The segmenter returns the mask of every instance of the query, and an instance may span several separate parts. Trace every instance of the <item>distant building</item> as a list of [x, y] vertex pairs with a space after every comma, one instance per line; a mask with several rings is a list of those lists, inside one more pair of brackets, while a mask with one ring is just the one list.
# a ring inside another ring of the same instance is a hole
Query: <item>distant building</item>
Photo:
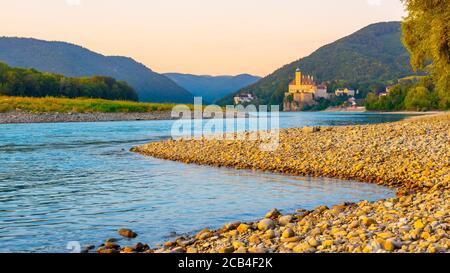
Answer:
[[390, 85], [386, 87], [385, 91], [387, 94], [390, 93], [393, 87], [394, 86]]
[[357, 92], [355, 90], [347, 89], [349, 88], [345, 88], [341, 89], [337, 89], [335, 92], [336, 97], [337, 96], [341, 96], [346, 95], [350, 97], [354, 97], [355, 96]]
[[317, 90], [315, 94], [315, 98], [323, 98], [328, 99], [330, 98], [330, 94], [327, 93], [327, 86], [325, 84], [321, 84], [317, 86]]
[[391, 87], [387, 86], [385, 90], [380, 90], [375, 92], [376, 95], [380, 97], [386, 96], [390, 93], [388, 92], [391, 92]]
[[381, 97], [383, 96], [387, 96], [392, 90], [393, 86], [389, 85], [391, 86], [386, 86], [385, 90], [384, 91], [380, 91], [376, 92], [377, 95]]
[[235, 105], [237, 105], [245, 103], [249, 103], [255, 100], [255, 98], [252, 94], [248, 93], [244, 93], [242, 94], [237, 95], [239, 96], [234, 97], [234, 101]]
[[314, 77], [309, 75], [302, 75], [302, 72], [297, 68], [294, 79], [289, 85], [288, 90], [285, 94], [284, 103], [284, 111], [301, 111], [304, 107], [316, 104], [316, 99], [321, 98], [328, 98], [329, 96], [327, 92], [327, 86], [323, 84], [317, 86], [314, 81]]

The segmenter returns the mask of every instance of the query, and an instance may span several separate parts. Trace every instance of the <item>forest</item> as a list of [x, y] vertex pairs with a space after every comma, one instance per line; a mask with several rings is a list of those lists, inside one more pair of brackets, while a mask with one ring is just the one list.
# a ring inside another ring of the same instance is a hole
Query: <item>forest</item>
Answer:
[[34, 69], [15, 68], [11, 67], [4, 63], [0, 63], [0, 95], [7, 96], [40, 97], [45, 97], [49, 96], [56, 97], [76, 98], [80, 97], [93, 98], [98, 98], [112, 100], [121, 100], [138, 101], [138, 96], [134, 89], [125, 82], [116, 80], [110, 77], [100, 76], [75, 78], [49, 73], [40, 72]]

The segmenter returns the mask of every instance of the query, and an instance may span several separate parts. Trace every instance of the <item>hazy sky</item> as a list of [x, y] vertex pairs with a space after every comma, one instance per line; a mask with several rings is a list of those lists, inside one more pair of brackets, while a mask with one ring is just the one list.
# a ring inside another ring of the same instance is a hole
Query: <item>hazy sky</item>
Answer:
[[15, 36], [64, 41], [78, 44], [105, 55], [120, 55], [129, 56], [158, 72], [178, 72], [200, 74], [230, 74], [249, 73], [263, 76], [282, 66], [295, 60], [308, 55], [321, 46], [351, 33], [371, 23], [385, 21], [400, 20], [405, 14], [400, 0], [0, 0], [0, 36]]

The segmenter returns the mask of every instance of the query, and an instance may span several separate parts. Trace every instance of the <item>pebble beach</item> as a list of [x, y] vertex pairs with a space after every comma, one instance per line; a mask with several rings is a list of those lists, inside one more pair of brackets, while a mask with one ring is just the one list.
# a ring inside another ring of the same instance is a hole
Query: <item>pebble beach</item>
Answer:
[[335, 252], [375, 253], [392, 252], [426, 252], [433, 253], [450, 252], [450, 114], [443, 113], [432, 116], [417, 117], [398, 122], [372, 125], [284, 129], [280, 131], [280, 144], [274, 152], [265, 152], [260, 149], [261, 141], [223, 140], [171, 140], [146, 144], [131, 151], [158, 158], [194, 164], [274, 172], [302, 176], [327, 177], [378, 184], [397, 189], [397, 197], [380, 201], [337, 204], [332, 207], [321, 206], [311, 211], [300, 209], [290, 214], [283, 214], [275, 208], [257, 221], [228, 223], [218, 230], [205, 229], [197, 234], [178, 238], [154, 249], [142, 244], [134, 246], [120, 246], [116, 244], [105, 244], [97, 251], [101, 253], [132, 252], [169, 253], [312, 253]]
[[71, 122], [97, 122], [120, 121], [150, 120], [168, 120], [173, 119], [170, 111], [159, 111], [139, 113], [100, 113], [102, 112], [88, 113], [33, 113], [22, 111], [15, 111], [9, 112], [0, 113], [0, 124], [35, 123], [48, 123]]

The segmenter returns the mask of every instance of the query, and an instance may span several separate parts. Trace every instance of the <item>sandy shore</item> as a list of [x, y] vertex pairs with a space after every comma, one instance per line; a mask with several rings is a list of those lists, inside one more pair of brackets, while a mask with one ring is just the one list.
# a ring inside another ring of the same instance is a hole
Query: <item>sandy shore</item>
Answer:
[[159, 158], [206, 165], [250, 169], [304, 175], [350, 179], [398, 188], [397, 198], [378, 201], [340, 204], [330, 208], [323, 206], [311, 211], [299, 210], [291, 215], [283, 215], [275, 209], [259, 221], [244, 223], [231, 223], [218, 230], [205, 230], [192, 237], [179, 238], [175, 241], [165, 243], [161, 248], [155, 249], [106, 245], [100, 248], [98, 252], [156, 252], [173, 253], [212, 252], [226, 253], [317, 252], [450, 252], [450, 114], [441, 114], [436, 116], [417, 117], [399, 122], [373, 125], [334, 127], [323, 127], [319, 130], [301, 129], [287, 129], [281, 131], [281, 144], [275, 152], [264, 152], [259, 149], [259, 142], [245, 141], [193, 140], [157, 142], [134, 148], [133, 151]]

